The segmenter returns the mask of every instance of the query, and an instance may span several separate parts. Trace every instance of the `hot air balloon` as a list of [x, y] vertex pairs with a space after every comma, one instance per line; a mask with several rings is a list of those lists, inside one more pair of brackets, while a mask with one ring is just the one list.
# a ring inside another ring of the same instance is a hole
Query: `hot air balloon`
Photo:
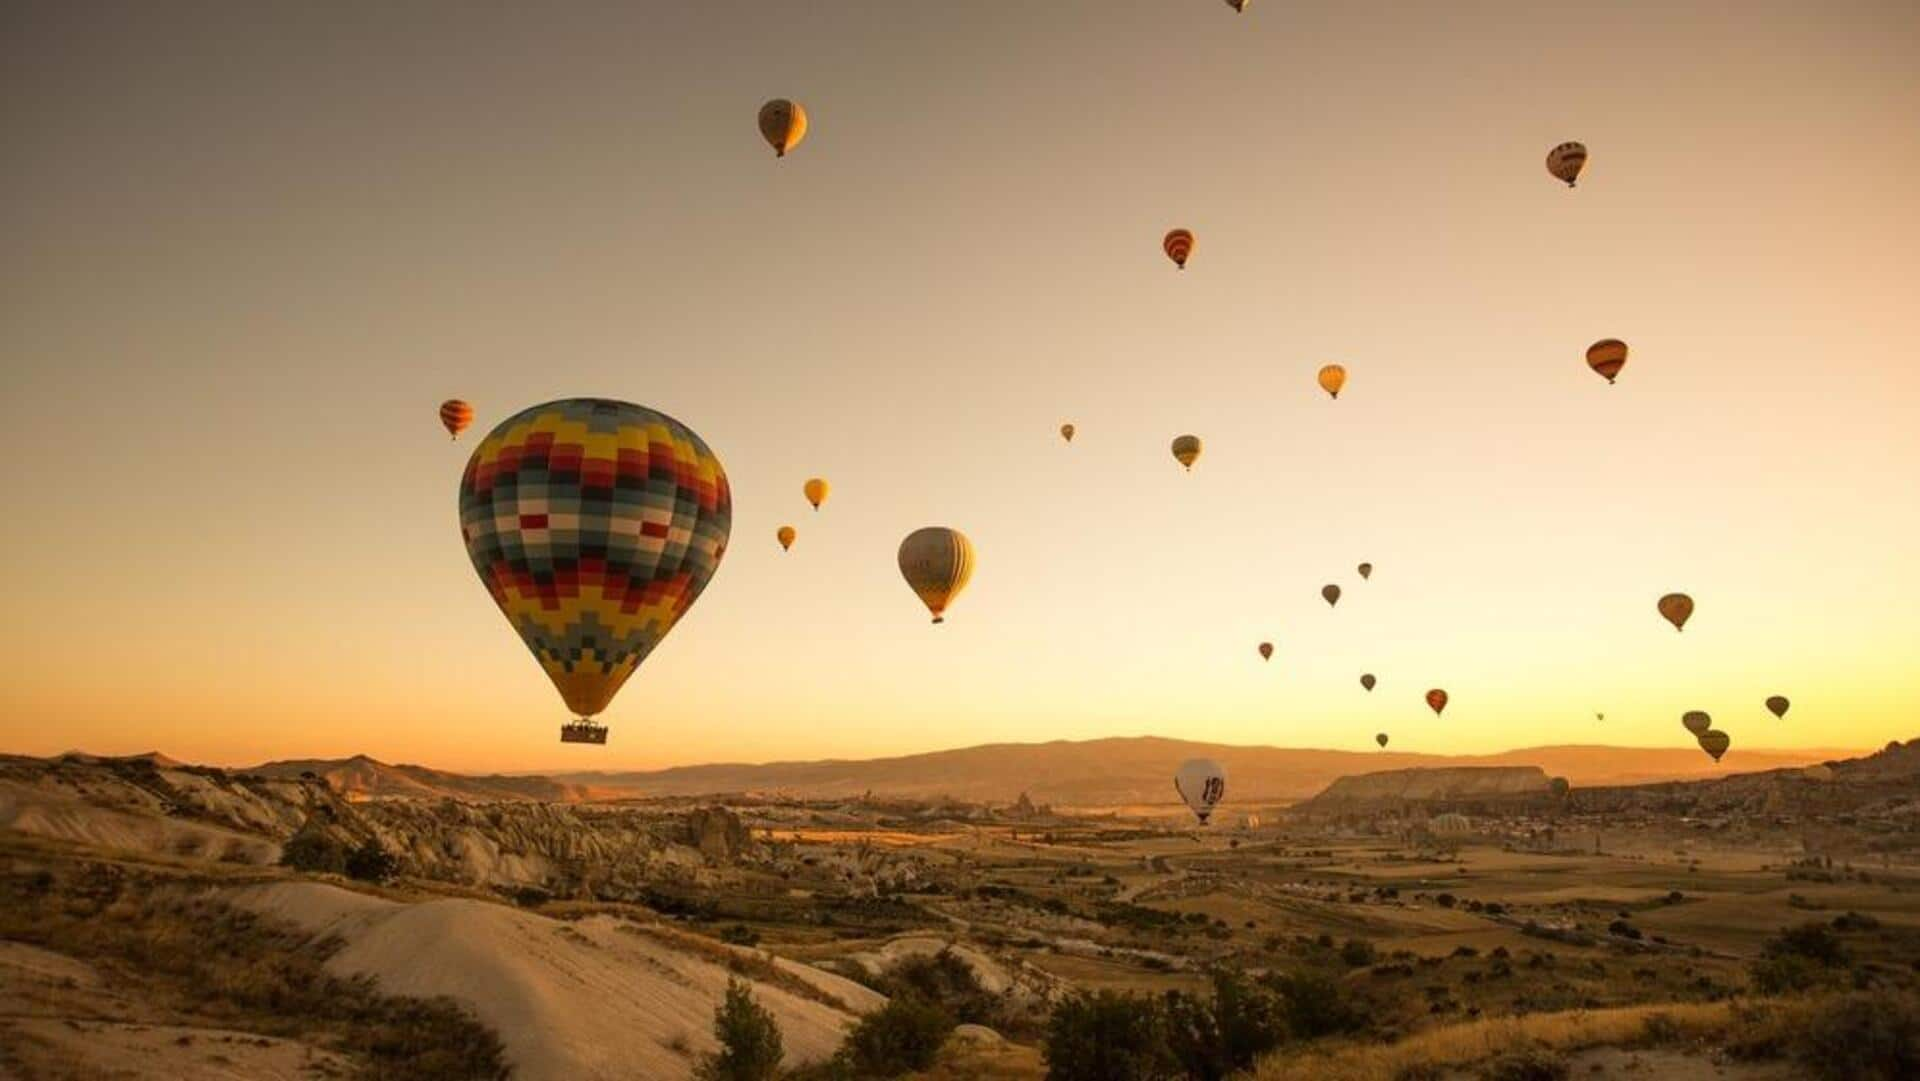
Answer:
[[1671, 593], [1661, 597], [1657, 603], [1658, 612], [1671, 623], [1678, 632], [1682, 630], [1694, 611], [1694, 602], [1691, 597], [1683, 593]]
[[1591, 369], [1612, 384], [1628, 359], [1629, 348], [1624, 341], [1609, 338], [1598, 341], [1589, 346], [1586, 352], [1586, 359]]
[[1552, 148], [1546, 159], [1547, 168], [1551, 175], [1567, 184], [1570, 188], [1574, 187], [1588, 157], [1587, 147], [1578, 142], [1566, 142]]
[[1730, 738], [1726, 733], [1716, 729], [1710, 729], [1698, 736], [1699, 745], [1717, 763], [1730, 747]]
[[1177, 792], [1195, 814], [1202, 825], [1207, 824], [1210, 814], [1224, 796], [1226, 788], [1226, 775], [1223, 767], [1211, 759], [1195, 758], [1182, 762], [1175, 772], [1175, 786]]
[[1182, 435], [1172, 440], [1171, 451], [1178, 462], [1189, 471], [1202, 452], [1202, 443], [1198, 436]]
[[728, 541], [732, 513], [729, 483], [721, 463], [698, 435], [675, 419], [639, 405], [606, 399], [573, 398], [531, 407], [503, 420], [475, 447], [461, 479], [458, 500], [462, 536], [473, 565], [486, 588], [579, 720], [562, 727], [562, 741], [604, 743], [607, 729], [592, 721], [697, 599], [719, 566]]
[[1713, 727], [1710, 715], [1704, 711], [1692, 710], [1683, 714], [1682, 719], [1683, 726], [1692, 734], [1698, 737]]
[[1252, 0], [1226, 0], [1226, 3], [1238, 13], [1243, 13]]
[[1389, 735], [1383, 732], [1376, 734], [1375, 740], [1378, 746], [1383, 750], [1389, 743]]
[[1163, 250], [1179, 269], [1184, 269], [1195, 245], [1194, 234], [1185, 228], [1177, 228], [1168, 232], [1163, 239]]
[[768, 143], [775, 149], [777, 157], [783, 157], [803, 140], [808, 131], [808, 118], [805, 110], [800, 104], [784, 99], [773, 99], [763, 104], [758, 115], [758, 125], [761, 133]]
[[1364, 689], [1369, 692], [1376, 686], [1376, 679], [1373, 674], [1367, 673], [1360, 676], [1360, 682]]
[[1436, 688], [1428, 691], [1425, 696], [1425, 700], [1428, 705], [1437, 716], [1442, 714], [1449, 700], [1448, 692]]
[[776, 537], [783, 550], [789, 550], [797, 535], [797, 531], [791, 526], [782, 526], [777, 530]]
[[1061, 425], [1059, 431], [1064, 441], [1069, 443], [1073, 440], [1076, 430], [1075, 425], [1068, 423]]
[[454, 439], [470, 425], [474, 417], [474, 411], [469, 403], [458, 399], [451, 399], [442, 403], [439, 409], [440, 422]]
[[1270, 660], [1274, 648], [1271, 642], [1261, 642], [1258, 646], [1258, 652], [1264, 660]]
[[1783, 696], [1776, 695], [1768, 697], [1765, 701], [1766, 708], [1778, 719], [1783, 719], [1790, 707], [1790, 700]]
[[1324, 600], [1331, 606], [1336, 606], [1341, 596], [1341, 590], [1339, 586], [1334, 584], [1329, 584], [1322, 587], [1320, 593]]
[[1369, 562], [1363, 562], [1358, 565], [1357, 571], [1363, 580], [1369, 580], [1374, 566]]
[[830, 493], [830, 485], [825, 479], [815, 477], [807, 480], [803, 486], [803, 495], [816, 511], [827, 499]]
[[1602, 712], [1596, 712], [1595, 716], [1597, 721], [1604, 722], [1605, 718], [1605, 714]]
[[943, 527], [924, 527], [909, 534], [901, 543], [898, 553], [898, 565], [908, 584], [932, 613], [934, 624], [944, 623], [944, 611], [950, 603], [967, 585], [975, 562], [973, 549], [967, 538], [957, 530]]
[[1331, 364], [1323, 367], [1318, 371], [1317, 379], [1319, 386], [1336, 400], [1346, 380], [1346, 371], [1344, 367], [1336, 364]]

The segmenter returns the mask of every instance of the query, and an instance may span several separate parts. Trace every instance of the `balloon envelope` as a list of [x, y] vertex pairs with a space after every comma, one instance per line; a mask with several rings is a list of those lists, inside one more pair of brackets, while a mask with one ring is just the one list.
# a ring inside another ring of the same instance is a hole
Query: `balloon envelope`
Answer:
[[1682, 720], [1683, 726], [1691, 733], [1698, 737], [1713, 727], [1710, 715], [1704, 711], [1694, 710], [1683, 713]]
[[1163, 239], [1163, 249], [1168, 257], [1180, 268], [1184, 269], [1195, 245], [1194, 234], [1185, 228], [1177, 228], [1168, 232]]
[[1263, 659], [1270, 659], [1274, 648], [1270, 642], [1261, 642], [1258, 647], [1258, 651]]
[[1345, 368], [1339, 365], [1327, 365], [1320, 369], [1317, 378], [1319, 386], [1333, 398], [1337, 398], [1345, 383], [1347, 374]]
[[898, 565], [907, 583], [928, 608], [936, 624], [944, 622], [944, 613], [949, 604], [967, 585], [974, 567], [974, 552], [969, 540], [959, 531], [944, 527], [925, 527], [908, 534], [898, 549]]
[[1373, 566], [1369, 561], [1358, 564], [1357, 571], [1364, 581], [1370, 579]]
[[1592, 370], [1606, 379], [1610, 384], [1615, 382], [1617, 376], [1628, 359], [1629, 348], [1626, 343], [1617, 339], [1604, 339], [1593, 344], [1586, 350], [1586, 360]]
[[1661, 597], [1657, 604], [1658, 612], [1678, 630], [1682, 630], [1694, 611], [1694, 602], [1691, 597], [1683, 593], [1671, 593]]
[[1719, 762], [1730, 746], [1730, 738], [1726, 733], [1715, 729], [1710, 729], [1700, 735], [1698, 741], [1702, 749], [1712, 757], [1714, 761]]
[[632, 403], [579, 397], [537, 405], [503, 420], [474, 449], [459, 485], [459, 517], [464, 544], [480, 579], [574, 713], [584, 718], [599, 713], [702, 593], [724, 556], [731, 524], [731, 491], [720, 461], [695, 432], [665, 414]]
[[457, 399], [451, 399], [442, 403], [439, 409], [439, 419], [452, 438], [457, 438], [471, 423], [474, 417], [474, 412], [470, 403]]
[[1566, 142], [1554, 147], [1549, 153], [1546, 160], [1547, 168], [1551, 175], [1565, 183], [1570, 187], [1574, 187], [1587, 159], [1588, 152], [1585, 146], [1578, 142]]
[[1425, 701], [1436, 715], [1441, 715], [1449, 701], [1448, 692], [1437, 688], [1428, 691], [1425, 696]]
[[1375, 738], [1376, 742], [1379, 747], [1384, 749], [1389, 744], [1389, 736], [1385, 733], [1378, 733]]
[[783, 157], [803, 140], [808, 130], [808, 118], [805, 110], [800, 104], [784, 99], [774, 99], [763, 104], [758, 115], [758, 126], [763, 137], [776, 151], [776, 157]]
[[1202, 444], [1200, 438], [1190, 434], [1177, 437], [1171, 442], [1171, 451], [1176, 460], [1189, 471], [1202, 452]]
[[1182, 762], [1177, 769], [1174, 777], [1176, 790], [1202, 824], [1206, 824], [1213, 809], [1224, 796], [1226, 788], [1226, 775], [1223, 767], [1213, 759], [1195, 758]]
[[1766, 708], [1778, 718], [1784, 718], [1790, 707], [1790, 702], [1785, 696], [1776, 695], [1768, 697], [1765, 702]]
[[1331, 606], [1336, 605], [1341, 596], [1341, 590], [1339, 586], [1334, 584], [1329, 584], [1324, 586], [1320, 592], [1324, 600]]
[[1372, 673], [1364, 674], [1360, 677], [1360, 682], [1364, 689], [1370, 692], [1376, 686], [1376, 678]]
[[782, 526], [777, 531], [777, 539], [784, 551], [789, 549], [797, 536], [797, 531], [792, 526]]
[[1059, 430], [1064, 441], [1070, 443], [1074, 437], [1076, 430], [1075, 425], [1068, 423], [1062, 425]]
[[803, 494], [816, 511], [827, 499], [830, 493], [830, 484], [822, 478], [811, 478], [803, 484]]

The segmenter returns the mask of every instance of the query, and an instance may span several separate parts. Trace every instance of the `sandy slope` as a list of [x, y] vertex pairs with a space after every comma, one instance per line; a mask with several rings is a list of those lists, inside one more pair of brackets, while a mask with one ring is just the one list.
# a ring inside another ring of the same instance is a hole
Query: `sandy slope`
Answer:
[[130, 812], [102, 807], [56, 788], [0, 780], [0, 827], [38, 836], [123, 851], [177, 855], [266, 866], [279, 860], [279, 846], [271, 841], [206, 824], [164, 816], [140, 809]]
[[[288, 920], [311, 931], [339, 935], [348, 944], [329, 961], [329, 968], [344, 975], [370, 974], [387, 993], [420, 996], [446, 995], [463, 1003], [499, 1034], [521, 1081], [690, 1077], [692, 1057], [713, 1048], [710, 1019], [730, 974], [721, 964], [676, 944], [674, 933], [604, 916], [565, 923], [500, 905], [462, 899], [398, 904], [319, 883], [283, 883], [235, 891], [234, 903]], [[880, 1006], [881, 996], [847, 980], [801, 966], [782, 965], [846, 1009], [756, 980], [755, 994], [782, 1026], [789, 1065], [824, 1058], [836, 1048], [855, 1013]]]

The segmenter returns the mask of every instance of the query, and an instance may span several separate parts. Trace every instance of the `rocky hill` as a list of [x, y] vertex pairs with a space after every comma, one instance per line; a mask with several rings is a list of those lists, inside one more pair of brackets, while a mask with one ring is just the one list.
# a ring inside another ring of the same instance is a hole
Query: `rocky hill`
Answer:
[[1290, 814], [1307, 816], [1367, 812], [1415, 806], [1456, 807], [1544, 802], [1551, 796], [1550, 779], [1538, 766], [1516, 767], [1444, 767], [1380, 771], [1339, 778], [1318, 795], [1290, 809]]
[[490, 802], [520, 800], [567, 803], [584, 801], [601, 795], [587, 786], [559, 782], [542, 776], [466, 775], [414, 765], [390, 765], [361, 754], [347, 759], [275, 761], [237, 771], [258, 776], [288, 779], [310, 776], [319, 778], [350, 800], [405, 799], [448, 799], [464, 802]]

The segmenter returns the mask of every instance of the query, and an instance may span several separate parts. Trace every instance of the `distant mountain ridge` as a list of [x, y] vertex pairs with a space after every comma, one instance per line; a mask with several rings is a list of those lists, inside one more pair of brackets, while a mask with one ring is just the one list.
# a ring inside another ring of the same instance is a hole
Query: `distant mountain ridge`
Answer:
[[617, 793], [598, 792], [587, 786], [554, 780], [544, 776], [466, 775], [415, 765], [391, 765], [361, 754], [345, 759], [280, 760], [233, 772], [290, 780], [311, 772], [348, 799], [446, 799], [463, 802], [527, 801], [557, 803], [583, 802]]
[[866, 794], [896, 798], [952, 798], [976, 802], [1011, 802], [1025, 792], [1036, 802], [1083, 806], [1171, 802], [1171, 770], [1185, 757], [1212, 757], [1226, 766], [1231, 800], [1305, 800], [1344, 775], [1426, 767], [1537, 767], [1549, 776], [1565, 776], [1575, 785], [1617, 785], [1716, 778], [1739, 772], [1797, 767], [1859, 753], [1816, 748], [1798, 751], [1734, 751], [1718, 766], [1695, 748], [1626, 748], [1602, 746], [1548, 746], [1484, 755], [1457, 756], [1223, 745], [1149, 736], [1023, 744], [997, 744], [879, 759], [700, 765], [649, 771], [590, 771], [555, 773], [553, 780], [639, 796], [683, 796], [734, 793], [836, 798]]

